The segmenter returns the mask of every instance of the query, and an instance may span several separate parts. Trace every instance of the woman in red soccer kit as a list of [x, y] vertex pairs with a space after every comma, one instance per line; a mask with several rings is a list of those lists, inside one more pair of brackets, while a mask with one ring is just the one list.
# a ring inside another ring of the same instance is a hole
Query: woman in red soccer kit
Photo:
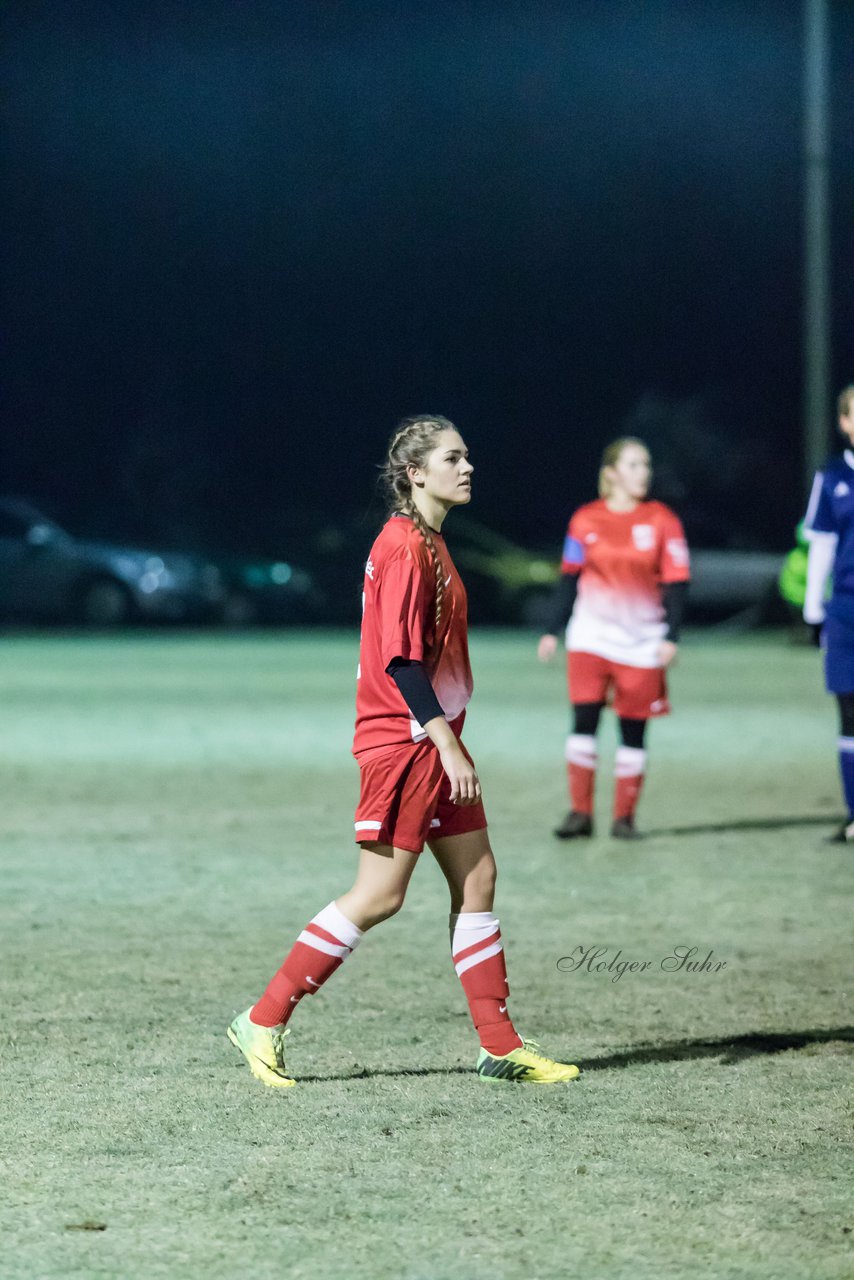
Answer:
[[578, 1067], [550, 1060], [517, 1034], [507, 1008], [509, 992], [499, 923], [493, 912], [495, 869], [477, 771], [460, 737], [473, 683], [468, 656], [466, 595], [440, 530], [450, 509], [470, 502], [472, 467], [463, 439], [447, 418], [424, 416], [403, 420], [391, 441], [384, 472], [391, 514], [372, 547], [366, 564], [354, 751], [361, 772], [361, 791], [355, 818], [355, 837], [362, 850], [353, 887], [312, 917], [258, 1002], [233, 1020], [227, 1035], [245, 1056], [253, 1073], [267, 1085], [287, 1088], [295, 1083], [286, 1070], [283, 1045], [288, 1021], [303, 997], [315, 993], [359, 944], [365, 931], [398, 912], [425, 842], [439, 864], [449, 886], [451, 951], [481, 1044], [476, 1070], [485, 1079], [544, 1084], [567, 1081], [579, 1075]]
[[626, 436], [605, 448], [600, 471], [599, 499], [578, 509], [569, 523], [550, 625], [538, 644], [539, 660], [548, 661], [556, 651], [559, 633], [566, 628], [569, 692], [574, 721], [565, 745], [571, 808], [554, 835], [566, 840], [593, 834], [594, 787], [597, 762], [597, 732], [601, 710], [611, 697], [621, 730], [616, 757], [612, 837], [636, 839], [635, 813], [646, 770], [645, 732], [648, 719], [669, 713], [665, 673], [674, 660], [689, 577], [689, 554], [680, 520], [666, 505], [646, 499], [651, 478], [650, 454], [642, 441]]

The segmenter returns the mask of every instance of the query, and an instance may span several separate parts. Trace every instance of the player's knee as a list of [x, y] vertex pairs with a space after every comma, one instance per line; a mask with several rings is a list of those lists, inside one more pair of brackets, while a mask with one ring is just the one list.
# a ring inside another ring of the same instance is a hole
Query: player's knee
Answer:
[[370, 916], [373, 924], [377, 924], [392, 917], [399, 912], [403, 905], [405, 897], [405, 889], [385, 890], [373, 896], [366, 906], [366, 911]]

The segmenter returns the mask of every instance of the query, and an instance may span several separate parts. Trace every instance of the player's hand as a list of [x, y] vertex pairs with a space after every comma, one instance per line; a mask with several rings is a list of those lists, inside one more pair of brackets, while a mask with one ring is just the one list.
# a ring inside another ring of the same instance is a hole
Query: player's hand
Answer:
[[452, 802], [461, 806], [475, 805], [481, 798], [481, 788], [474, 765], [465, 755], [459, 745], [455, 743], [440, 752], [440, 760], [450, 783], [450, 798]]
[[556, 636], [552, 634], [545, 634], [540, 637], [537, 648], [537, 656], [540, 662], [548, 662], [553, 658], [557, 650], [558, 640]]
[[676, 662], [678, 653], [678, 645], [672, 641], [664, 640], [659, 644], [658, 655], [659, 663], [660, 667], [666, 670]]

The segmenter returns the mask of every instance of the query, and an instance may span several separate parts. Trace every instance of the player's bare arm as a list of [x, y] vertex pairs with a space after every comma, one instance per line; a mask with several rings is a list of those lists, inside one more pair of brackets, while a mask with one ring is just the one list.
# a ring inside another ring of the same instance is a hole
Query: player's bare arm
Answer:
[[463, 806], [475, 804], [481, 797], [481, 788], [474, 764], [465, 755], [453, 731], [444, 718], [438, 716], [422, 726], [427, 735], [438, 749], [443, 768], [449, 780], [451, 788], [450, 798], [452, 802]]

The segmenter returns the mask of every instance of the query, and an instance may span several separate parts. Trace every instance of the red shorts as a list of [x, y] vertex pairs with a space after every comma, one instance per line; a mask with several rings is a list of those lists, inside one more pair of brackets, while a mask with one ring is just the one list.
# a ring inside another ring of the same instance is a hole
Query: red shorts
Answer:
[[664, 668], [640, 668], [614, 662], [595, 654], [579, 651], [569, 651], [567, 669], [570, 701], [574, 704], [612, 702], [615, 713], [622, 718], [643, 720], [668, 714], [670, 710]]
[[[429, 839], [443, 838], [486, 828], [487, 822], [482, 802], [469, 806], [456, 805], [450, 801], [450, 782], [442, 767], [438, 750], [429, 739], [418, 743], [405, 744], [379, 755], [360, 760], [361, 792], [355, 816], [356, 843], [379, 843], [404, 849], [419, 854]], [[460, 741], [466, 759], [472, 759]]]

